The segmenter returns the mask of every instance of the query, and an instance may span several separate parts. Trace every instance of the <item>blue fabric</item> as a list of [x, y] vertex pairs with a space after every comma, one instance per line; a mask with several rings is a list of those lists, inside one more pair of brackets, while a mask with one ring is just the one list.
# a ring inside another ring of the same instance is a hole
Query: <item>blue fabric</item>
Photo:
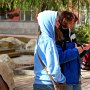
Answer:
[[40, 27], [40, 30], [43, 35], [44, 36], [48, 36], [48, 37], [53, 39], [54, 41], [55, 39], [55, 23], [57, 15], [57, 12], [55, 11], [45, 10], [47, 11], [44, 11], [38, 14], [38, 23]]
[[70, 90], [82, 90], [81, 87], [81, 85], [80, 84], [77, 84], [73, 85], [67, 85], [67, 89]]
[[[38, 14], [38, 22], [40, 27], [41, 33], [41, 35], [40, 35], [37, 43], [35, 47], [34, 56], [34, 69], [35, 77], [34, 84], [52, 84], [52, 83], [49, 77], [43, 67], [41, 63], [38, 58], [38, 55], [39, 54], [39, 55], [43, 62], [46, 66], [48, 71], [53, 77], [56, 82], [64, 83], [66, 79], [65, 78], [63, 74], [61, 73], [61, 69], [59, 63], [59, 58], [58, 53], [55, 42], [55, 23], [57, 15], [57, 12], [53, 11], [46, 10], [48, 11], [44, 11]], [[39, 53], [37, 54], [37, 51]]]
[[46, 85], [42, 84], [34, 84], [33, 86], [33, 90], [54, 90], [54, 86], [49, 84]]
[[80, 73], [80, 56], [77, 49], [76, 50], [75, 46], [73, 42], [66, 42], [66, 43], [65, 47], [66, 45], [66, 49], [67, 50], [63, 51], [61, 45], [57, 45], [59, 56], [60, 58], [59, 59], [62, 69], [62, 71], [66, 78], [66, 83], [69, 84], [78, 84], [79, 83]]

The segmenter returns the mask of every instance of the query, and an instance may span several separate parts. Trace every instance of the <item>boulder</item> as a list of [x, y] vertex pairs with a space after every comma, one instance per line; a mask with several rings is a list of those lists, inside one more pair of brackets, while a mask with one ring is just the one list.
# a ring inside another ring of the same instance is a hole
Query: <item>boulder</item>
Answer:
[[6, 54], [1, 54], [0, 57], [0, 62], [6, 63], [13, 71], [15, 68], [15, 64], [13, 60]]
[[[6, 41], [6, 45], [9, 47], [12, 47], [16, 49], [24, 49], [25, 47], [25, 43], [13, 37], [9, 37], [5, 38], [2, 38], [0, 41], [0, 42], [5, 43]], [[3, 44], [2, 43], [2, 45], [3, 45]]]
[[14, 79], [14, 75], [12, 71], [8, 65], [9, 64], [3, 63], [5, 62], [0, 62], [0, 74], [5, 82], [6, 82], [9, 88], [9, 90], [14, 90], [15, 86]]
[[29, 50], [34, 51], [34, 48], [36, 43], [36, 39], [30, 39], [28, 43], [26, 45], [26, 50]]

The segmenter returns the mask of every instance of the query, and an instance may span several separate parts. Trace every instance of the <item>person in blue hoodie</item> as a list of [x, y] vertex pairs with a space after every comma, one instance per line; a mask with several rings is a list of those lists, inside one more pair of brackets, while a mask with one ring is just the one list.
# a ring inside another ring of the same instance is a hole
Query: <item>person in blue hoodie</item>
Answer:
[[[69, 13], [66, 11], [61, 13], [60, 22], [60, 33], [63, 33], [62, 34], [62, 35], [63, 39], [60, 39], [56, 38], [56, 43], [59, 55], [59, 59], [62, 72], [66, 78], [66, 82], [68, 89], [69, 90], [81, 90], [80, 79], [80, 73], [81, 75], [80, 68], [81, 68], [80, 63], [81, 65], [80, 55], [83, 51], [87, 49], [88, 51], [88, 47], [83, 47], [81, 46], [77, 47], [76, 45], [75, 34], [73, 34], [72, 35], [71, 30], [77, 20], [77, 18], [73, 12], [70, 16]], [[60, 36], [56, 35], [56, 36], [61, 37], [61, 35], [61, 34], [59, 34]]]
[[39, 55], [42, 61], [45, 65], [47, 67], [47, 71], [48, 71], [50, 75], [52, 75], [53, 78], [55, 82], [61, 83], [65, 83], [66, 82], [66, 78], [64, 76], [61, 72], [61, 69], [59, 63], [59, 57], [56, 45], [55, 38], [55, 31], [56, 29], [54, 28], [57, 28], [58, 31], [60, 25], [57, 17], [57, 11], [54, 11], [46, 10], [44, 11], [39, 13], [37, 18], [38, 20], [38, 22], [40, 29], [41, 34], [40, 35], [38, 38], [35, 48], [34, 55], [34, 71], [35, 75], [34, 79], [33, 90], [54, 90], [54, 87], [52, 82], [50, 78], [44, 69], [39, 59], [38, 55]]

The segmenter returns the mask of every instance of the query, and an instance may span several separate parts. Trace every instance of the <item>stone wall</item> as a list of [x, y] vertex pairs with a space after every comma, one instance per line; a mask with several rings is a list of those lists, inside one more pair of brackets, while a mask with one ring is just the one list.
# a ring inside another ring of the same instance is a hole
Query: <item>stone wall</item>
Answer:
[[1, 22], [0, 20], [0, 34], [7, 34], [20, 35], [37, 35], [38, 30], [38, 26], [36, 22], [17, 22], [7, 21], [3, 21]]

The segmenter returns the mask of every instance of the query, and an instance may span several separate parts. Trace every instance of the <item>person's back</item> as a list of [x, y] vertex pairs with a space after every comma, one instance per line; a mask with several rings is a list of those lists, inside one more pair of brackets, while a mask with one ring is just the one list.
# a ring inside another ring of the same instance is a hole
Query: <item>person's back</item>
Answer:
[[35, 75], [34, 86], [34, 90], [54, 90], [54, 88], [52, 84], [52, 82], [49, 77], [45, 70], [44, 69], [38, 57], [38, 55], [39, 55], [41, 59], [46, 66], [48, 71], [52, 76], [56, 82], [63, 83], [65, 82], [65, 78], [61, 72], [61, 70], [59, 64], [59, 59], [57, 49], [55, 43], [55, 24], [57, 16], [57, 12], [53, 11], [52, 11], [46, 10], [48, 11], [44, 11], [40, 13], [39, 12], [38, 19], [38, 23], [40, 27], [41, 34], [38, 39], [35, 49], [34, 58], [34, 71]]

